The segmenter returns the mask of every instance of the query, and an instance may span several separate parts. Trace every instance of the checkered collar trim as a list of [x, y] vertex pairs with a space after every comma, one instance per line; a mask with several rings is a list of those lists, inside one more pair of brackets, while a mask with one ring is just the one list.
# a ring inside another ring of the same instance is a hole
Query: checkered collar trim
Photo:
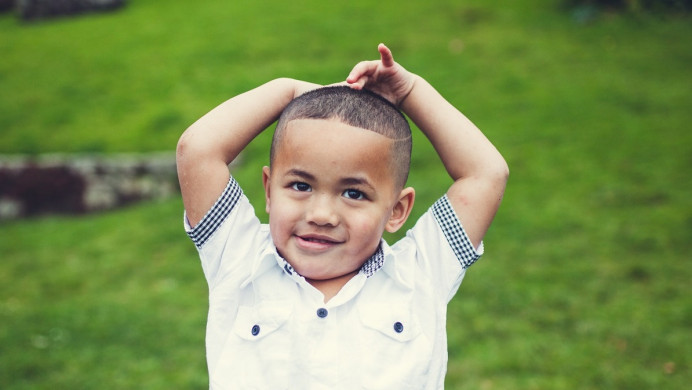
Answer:
[[372, 276], [379, 270], [383, 267], [385, 261], [385, 257], [383, 247], [383, 243], [381, 240], [377, 249], [373, 255], [366, 261], [362, 264], [360, 271], [363, 274], [368, 278]]

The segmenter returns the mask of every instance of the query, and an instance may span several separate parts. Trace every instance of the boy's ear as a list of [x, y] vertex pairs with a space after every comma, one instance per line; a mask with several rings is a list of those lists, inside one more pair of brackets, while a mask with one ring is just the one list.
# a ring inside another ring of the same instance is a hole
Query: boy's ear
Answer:
[[263, 184], [265, 192], [265, 210], [268, 214], [269, 213], [270, 205], [270, 169], [268, 166], [264, 166], [262, 170], [263, 174], [262, 175]]
[[405, 223], [411, 212], [415, 198], [415, 190], [411, 187], [407, 187], [400, 192], [398, 200], [394, 206], [392, 213], [385, 227], [385, 230], [390, 233], [396, 232]]

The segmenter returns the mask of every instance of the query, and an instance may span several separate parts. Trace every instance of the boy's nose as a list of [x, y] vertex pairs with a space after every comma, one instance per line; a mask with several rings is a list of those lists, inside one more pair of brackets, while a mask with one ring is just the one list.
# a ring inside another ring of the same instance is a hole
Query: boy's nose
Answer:
[[336, 226], [339, 222], [338, 214], [332, 200], [327, 195], [318, 195], [313, 198], [313, 202], [309, 204], [306, 214], [306, 218], [308, 222], [321, 226]]

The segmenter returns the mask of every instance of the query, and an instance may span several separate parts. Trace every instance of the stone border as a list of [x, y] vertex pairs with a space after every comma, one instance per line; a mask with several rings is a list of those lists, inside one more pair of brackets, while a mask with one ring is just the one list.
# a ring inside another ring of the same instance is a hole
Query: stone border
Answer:
[[76, 15], [88, 12], [96, 12], [109, 11], [121, 8], [126, 4], [126, 0], [16, 0], [15, 5], [20, 18], [25, 21], [31, 21], [41, 19]]
[[81, 214], [95, 211], [111, 209], [145, 199], [160, 199], [179, 194], [175, 160], [175, 154], [171, 152], [142, 154], [82, 155], [65, 155], [59, 154], [35, 156], [11, 155], [0, 155], [0, 221], [47, 214]]

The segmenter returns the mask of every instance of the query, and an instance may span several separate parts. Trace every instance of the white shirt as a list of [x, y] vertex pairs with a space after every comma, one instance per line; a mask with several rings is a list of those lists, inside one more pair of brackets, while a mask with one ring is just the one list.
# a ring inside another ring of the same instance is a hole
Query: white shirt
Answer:
[[447, 363], [446, 306], [458, 288], [468, 267], [480, 257], [484, 247], [474, 249], [446, 197], [441, 198], [418, 221], [405, 237], [391, 247], [383, 240], [377, 251], [336, 295], [326, 303], [322, 294], [295, 271], [275, 250], [267, 225], [261, 224], [237, 183], [231, 178], [225, 191], [197, 227], [191, 228], [185, 217], [185, 229], [197, 247], [209, 288], [209, 310], [206, 342], [210, 389], [443, 389]]

